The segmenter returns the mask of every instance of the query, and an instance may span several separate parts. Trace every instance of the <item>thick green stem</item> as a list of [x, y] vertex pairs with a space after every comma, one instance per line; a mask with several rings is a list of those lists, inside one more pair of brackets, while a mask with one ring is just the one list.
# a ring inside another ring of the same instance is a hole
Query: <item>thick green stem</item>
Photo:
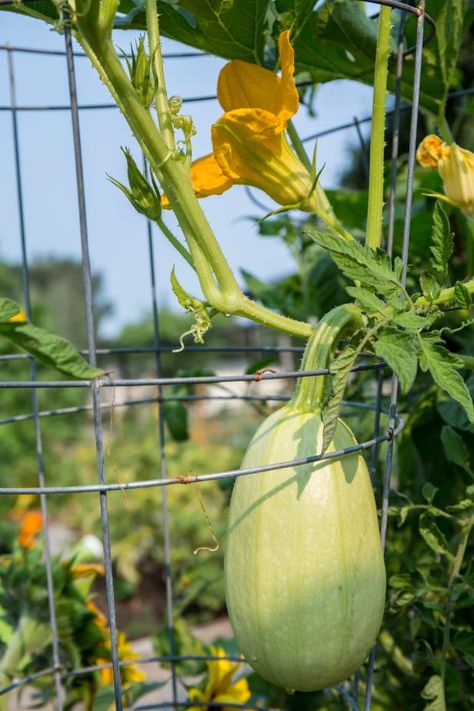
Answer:
[[159, 30], [159, 25], [157, 7], [157, 0], [146, 0], [145, 5], [147, 21], [147, 26], [150, 55], [154, 64], [157, 84], [157, 90], [155, 101], [159, 125], [164, 138], [165, 142], [170, 149], [174, 151], [176, 147], [167, 94], [161, 49]]
[[[354, 330], [362, 325], [362, 318], [360, 308], [353, 304], [346, 304], [333, 309], [321, 319], [307, 344], [300, 369], [304, 371], [313, 370], [323, 370], [328, 368], [332, 354], [343, 333], [350, 329]], [[317, 376], [313, 377], [303, 377], [298, 380], [291, 403], [297, 410], [314, 412], [322, 409], [326, 391], [327, 376]]]
[[274, 328], [290, 335], [307, 339], [313, 331], [313, 327], [307, 323], [284, 317], [277, 313], [273, 312], [249, 299], [245, 297], [245, 301], [235, 314], [246, 317], [265, 326]]
[[383, 5], [380, 10], [374, 76], [374, 84], [371, 137], [370, 148], [370, 165], [366, 244], [373, 249], [380, 247], [382, 235], [383, 198], [384, 176], [385, 117], [386, 107], [387, 83], [389, 53], [390, 55], [391, 8]]

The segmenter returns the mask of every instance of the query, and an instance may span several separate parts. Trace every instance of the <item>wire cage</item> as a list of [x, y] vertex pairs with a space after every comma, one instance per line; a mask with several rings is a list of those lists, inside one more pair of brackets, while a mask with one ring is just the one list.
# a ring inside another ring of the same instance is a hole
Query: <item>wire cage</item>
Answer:
[[[186, 658], [176, 654], [173, 642], [173, 594], [169, 519], [174, 515], [167, 502], [167, 487], [183, 485], [183, 477], [169, 474], [165, 454], [165, 431], [162, 416], [158, 418], [157, 444], [160, 462], [160, 474], [146, 480], [121, 483], [105, 471], [105, 457], [103, 411], [109, 406], [103, 399], [103, 389], [130, 387], [156, 389], [155, 401], [161, 415], [163, 404], [176, 398], [169, 394], [169, 387], [180, 383], [204, 385], [256, 381], [256, 375], [205, 376], [192, 378], [162, 378], [160, 356], [167, 349], [160, 340], [155, 262], [155, 248], [150, 227], [147, 223], [147, 241], [154, 336], [152, 352], [155, 357], [156, 376], [93, 381], [38, 380], [34, 358], [15, 354], [2, 356], [2, 360], [28, 358], [29, 380], [0, 381], [0, 388], [27, 389], [31, 394], [31, 414], [2, 418], [0, 424], [12, 424], [28, 417], [34, 422], [38, 484], [32, 487], [9, 486], [0, 489], [0, 495], [9, 497], [30, 494], [40, 495], [43, 523], [44, 551], [52, 644], [52, 654], [49, 667], [33, 677], [17, 679], [0, 691], [0, 696], [13, 692], [41, 677], [50, 680], [55, 692], [55, 708], [59, 711], [63, 708], [62, 682], [65, 678], [88, 673], [102, 666], [84, 669], [63, 669], [61, 662], [51, 562], [52, 558], [48, 530], [48, 499], [57, 494], [79, 497], [87, 492], [97, 494], [101, 517], [108, 621], [110, 633], [112, 663], [113, 676], [116, 708], [123, 709], [120, 666], [127, 663], [119, 660], [108, 500], [114, 493], [149, 488], [160, 488], [162, 492], [162, 516], [164, 535], [166, 618], [169, 635], [170, 655], [133, 660], [141, 664], [170, 662], [171, 698], [164, 703], [133, 706], [137, 709], [196, 706], [213, 707], [213, 703], [185, 702], [179, 696], [176, 663]], [[65, 22], [64, 30], [65, 52], [53, 52], [9, 46], [0, 47], [8, 61], [10, 104], [0, 108], [11, 113], [17, 201], [20, 231], [24, 300], [27, 316], [31, 313], [27, 235], [25, 226], [22, 167], [20, 153], [19, 113], [26, 110], [65, 109], [71, 113], [82, 258], [82, 272], [87, 332], [87, 357], [93, 366], [104, 352], [96, 347], [91, 273], [79, 119], [80, 109], [89, 108], [78, 104], [74, 65], [75, 57], [70, 30]], [[402, 258], [406, 268], [408, 257], [412, 196], [423, 44], [430, 39], [435, 31], [434, 21], [425, 13], [424, 0], [415, 6], [393, 0], [369, 0], [376, 5], [388, 5], [400, 12], [399, 38], [395, 68], [396, 76], [395, 102], [393, 111], [392, 188], [388, 204], [387, 252], [392, 253], [395, 213], [395, 192], [401, 111], [411, 111], [411, 122], [406, 191]], [[88, 485], [48, 486], [42, 451], [42, 418], [66, 414], [70, 408], [47, 411], [40, 409], [39, 396], [42, 390], [51, 388], [65, 391], [70, 388], [81, 388], [90, 392], [91, 404], [73, 410], [93, 412], [93, 434], [97, 466], [97, 483]], [[243, 476], [265, 475], [265, 471], [303, 465], [323, 459], [338, 458], [357, 451], [366, 452], [370, 458], [371, 472], [374, 478], [379, 446], [385, 442], [385, 465], [378, 502], [381, 508], [380, 532], [383, 548], [385, 544], [394, 438], [404, 425], [397, 414], [397, 378], [392, 374], [390, 384], [390, 406], [388, 411], [382, 410], [382, 387], [385, 377], [385, 363], [359, 363], [354, 370], [373, 370], [378, 384], [375, 404], [345, 403], [349, 407], [373, 410], [373, 436], [360, 444], [347, 449], [264, 466], [237, 470], [204, 473], [187, 478], [186, 484]], [[48, 52], [66, 58], [70, 102], [67, 106], [29, 107], [18, 105], [16, 99], [15, 54], [25, 52]], [[414, 54], [413, 94], [411, 107], [401, 103], [400, 90], [404, 56]], [[258, 380], [274, 381], [326, 375], [326, 370], [302, 372], [294, 371], [260, 374]], [[372, 678], [376, 656], [374, 647], [367, 662], [364, 711], [371, 709]], [[416, 45], [406, 48], [403, 37], [404, 20], [414, 14], [417, 24]], [[359, 709], [356, 690], [342, 683], [337, 689], [350, 708]], [[353, 126], [363, 144], [360, 123], [371, 121], [369, 116], [304, 139], [309, 140]], [[226, 707], [255, 708], [248, 704], [226, 703]], [[256, 346], [253, 351], [279, 350], [283, 348]], [[127, 350], [132, 354], [144, 351], [138, 346]], [[124, 405], [147, 403], [149, 398]], [[382, 414], [387, 416], [387, 426], [383, 427]], [[205, 101], [215, 97], [195, 97]], [[179, 397], [186, 400], [202, 396]], [[223, 396], [206, 395], [210, 399]], [[201, 659], [210, 660], [216, 657], [208, 656]]]

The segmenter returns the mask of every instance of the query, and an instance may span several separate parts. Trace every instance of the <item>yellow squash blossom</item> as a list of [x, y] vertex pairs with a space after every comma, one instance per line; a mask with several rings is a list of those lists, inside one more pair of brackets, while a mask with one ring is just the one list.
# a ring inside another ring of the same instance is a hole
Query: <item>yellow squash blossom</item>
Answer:
[[[235, 674], [243, 664], [225, 659], [226, 653], [223, 648], [210, 645], [210, 651], [211, 655], [220, 659], [207, 661], [208, 679], [204, 692], [196, 687], [189, 690], [189, 702], [210, 703], [222, 706], [223, 711], [232, 711], [232, 707], [226, 707], [224, 703], [239, 704], [245, 704], [251, 695], [246, 678], [235, 680]], [[190, 707], [189, 711], [202, 711], [203, 705]]]
[[[318, 186], [314, 187], [312, 177], [290, 147], [285, 132], [289, 119], [298, 111], [299, 99], [294, 80], [294, 52], [289, 39], [289, 31], [284, 31], [279, 38], [281, 77], [265, 68], [239, 60], [232, 60], [225, 65], [219, 75], [217, 91], [218, 100], [225, 112], [211, 128], [213, 153], [194, 162], [191, 167], [191, 178], [195, 192], [198, 197], [221, 194], [235, 184], [243, 184], [261, 189], [282, 206], [297, 206], [303, 210], [332, 212], [323, 190]], [[170, 207], [164, 196], [163, 207]]]
[[450, 146], [445, 143], [436, 135], [428, 135], [420, 144], [417, 150], [417, 159], [422, 166], [433, 169], [437, 169], [443, 180], [444, 195], [435, 195], [453, 205], [462, 209], [467, 215], [474, 216], [474, 153], [462, 148], [455, 144]]

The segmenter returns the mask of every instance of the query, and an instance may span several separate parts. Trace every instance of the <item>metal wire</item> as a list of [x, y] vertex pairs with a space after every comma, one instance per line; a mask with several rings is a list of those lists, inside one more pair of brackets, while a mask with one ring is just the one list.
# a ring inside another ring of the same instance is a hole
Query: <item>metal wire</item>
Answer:
[[[382, 410], [381, 390], [385, 363], [366, 362], [355, 367], [353, 372], [378, 371], [378, 383], [375, 405], [347, 402], [344, 407], [375, 411], [374, 434], [369, 440], [341, 450], [258, 467], [220, 472], [168, 477], [166, 472], [164, 418], [158, 418], [157, 442], [160, 454], [160, 477], [135, 482], [107, 482], [105, 475], [101, 412], [113, 405], [101, 402], [100, 392], [103, 387], [153, 386], [157, 396], [126, 400], [113, 407], [143, 406], [171, 401], [221, 400], [260, 401], [286, 401], [287, 395], [228, 394], [164, 396], [163, 389], [175, 385], [220, 385], [233, 382], [253, 382], [323, 376], [328, 373], [328, 369], [250, 375], [161, 378], [160, 354], [173, 348], [160, 342], [154, 251], [151, 226], [147, 223], [147, 242], [150, 271], [150, 290], [154, 331], [153, 346], [103, 349], [96, 348], [86, 209], [79, 125], [79, 110], [113, 108], [116, 104], [78, 105], [73, 59], [85, 55], [73, 51], [68, 17], [65, 17], [65, 52], [1, 45], [0, 51], [6, 51], [14, 86], [13, 52], [66, 56], [69, 83], [70, 103], [66, 106], [17, 106], [13, 89], [10, 106], [0, 106], [0, 110], [10, 111], [12, 115], [26, 310], [29, 314], [28, 261], [21, 186], [21, 168], [17, 116], [18, 111], [71, 111], [75, 157], [88, 347], [84, 352], [94, 366], [99, 355], [154, 353], [157, 377], [86, 381], [37, 380], [34, 360], [22, 354], [7, 354], [0, 356], [1, 361], [29, 359], [30, 380], [0, 381], [0, 389], [31, 389], [33, 412], [1, 418], [0, 425], [33, 419], [35, 428], [38, 471], [38, 487], [0, 487], [0, 495], [40, 494], [45, 525], [45, 560], [53, 644], [51, 666], [40, 673], [14, 681], [0, 692], [0, 696], [45, 676], [54, 676], [56, 709], [62, 709], [61, 681], [110, 667], [113, 671], [116, 709], [122, 709], [120, 668], [131, 663], [170, 662], [173, 694], [172, 701], [133, 707], [139, 709], [197, 706], [214, 707], [212, 703], [184, 702], [178, 700], [176, 662], [193, 659], [210, 660], [211, 656], [183, 656], [175, 654], [172, 626], [173, 606], [171, 567], [171, 548], [166, 497], [167, 487], [251, 475], [262, 475], [266, 472], [334, 459], [365, 451], [371, 451], [371, 474], [375, 474], [378, 446], [385, 441], [387, 445], [382, 499], [381, 540], [385, 548], [394, 437], [402, 430], [403, 423], [396, 410], [398, 387], [396, 376], [392, 377], [389, 411]], [[104, 561], [112, 658], [111, 664], [63, 671], [60, 666], [47, 526], [47, 495], [79, 493], [99, 493], [104, 551]], [[165, 559], [166, 615], [171, 654], [123, 662], [118, 659], [116, 618], [107, 498], [108, 492], [160, 487], [162, 491]], [[93, 411], [98, 483], [84, 486], [46, 486], [42, 458], [40, 418]], [[407, 52], [415, 50], [413, 95], [403, 240], [404, 281], [408, 257], [413, 177], [423, 44], [431, 39], [435, 27], [432, 18], [425, 14], [424, 0], [415, 7], [393, 0], [367, 0], [373, 4], [386, 5], [417, 16], [416, 47], [405, 50], [400, 29], [396, 74], [396, 97], [394, 111], [394, 144], [392, 148], [392, 192], [395, 184], [398, 149], [398, 129], [400, 112], [411, 108], [400, 104], [402, 61]], [[91, 392], [92, 404], [41, 410], [38, 403], [39, 389], [84, 388]], [[245, 353], [254, 352], [300, 352], [302, 348], [269, 346], [251, 347], [220, 347], [204, 348], [190, 346], [188, 351]], [[348, 128], [356, 128], [360, 143], [365, 146], [359, 124], [371, 121], [369, 116], [306, 137], [305, 142]], [[370, 710], [375, 657], [375, 647], [368, 661], [364, 711]], [[336, 690], [354, 711], [358, 709], [358, 678], [350, 693], [340, 684]], [[392, 250], [394, 198], [390, 199], [388, 249]], [[168, 53], [168, 58], [205, 56], [201, 53]], [[186, 97], [189, 102], [214, 100], [214, 96]], [[388, 416], [388, 427], [381, 435], [381, 414]], [[254, 709], [255, 705], [226, 703], [228, 707]], [[431, 24], [431, 33], [424, 37], [424, 22]], [[473, 92], [468, 90], [450, 94], [454, 96]], [[235, 662], [241, 658], [227, 657]]]
[[[82, 273], [89, 361], [92, 366], [97, 366], [95, 335], [91, 268], [89, 250], [84, 182], [78, 105], [69, 11], [64, 5], [63, 14], [64, 33], [74, 148], [82, 261]], [[117, 627], [108, 513], [107, 494], [106, 489], [99, 489], [107, 605], [113, 672], [113, 679], [116, 707], [118, 711], [122, 710], [122, 690], [119, 664]], [[93, 405], [97, 473], [99, 481], [102, 486], [106, 484], [100, 401], [100, 386], [96, 381], [90, 385]]]

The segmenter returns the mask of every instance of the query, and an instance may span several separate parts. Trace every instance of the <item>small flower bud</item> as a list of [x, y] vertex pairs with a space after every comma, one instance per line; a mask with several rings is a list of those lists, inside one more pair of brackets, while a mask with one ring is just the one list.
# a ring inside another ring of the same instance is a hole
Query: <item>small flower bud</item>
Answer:
[[123, 149], [127, 162], [127, 167], [129, 188], [113, 178], [109, 178], [126, 196], [137, 211], [145, 215], [150, 221], [156, 221], [160, 219], [161, 215], [161, 198], [159, 190], [152, 176], [151, 177], [151, 184], [138, 168], [129, 150]]
[[429, 135], [422, 141], [417, 150], [417, 158], [422, 166], [433, 169], [437, 169], [443, 181], [444, 191], [447, 201], [463, 210], [467, 215], [474, 215], [474, 153], [462, 148], [455, 144], [449, 146], [438, 137], [434, 135]]
[[172, 115], [175, 116], [180, 112], [182, 105], [182, 97], [178, 96], [173, 96], [169, 98], [169, 108]]

